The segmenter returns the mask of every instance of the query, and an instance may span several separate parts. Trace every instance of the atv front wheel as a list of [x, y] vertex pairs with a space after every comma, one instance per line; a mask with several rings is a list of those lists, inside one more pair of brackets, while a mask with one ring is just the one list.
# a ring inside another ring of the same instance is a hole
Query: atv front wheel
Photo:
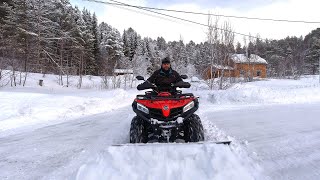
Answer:
[[184, 120], [184, 138], [186, 142], [195, 142], [204, 141], [204, 132], [200, 117], [198, 115], [194, 114], [188, 118]]
[[147, 130], [145, 127], [143, 120], [137, 116], [136, 116], [132, 119], [131, 123], [130, 132], [130, 143], [147, 143], [148, 139]]

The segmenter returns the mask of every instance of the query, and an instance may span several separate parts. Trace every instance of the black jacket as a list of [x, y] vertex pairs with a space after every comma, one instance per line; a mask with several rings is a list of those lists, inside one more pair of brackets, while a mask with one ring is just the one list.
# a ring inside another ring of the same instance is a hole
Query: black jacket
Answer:
[[172, 90], [171, 86], [172, 83], [176, 83], [182, 81], [182, 79], [179, 74], [179, 73], [174, 70], [171, 69], [171, 68], [167, 71], [165, 71], [161, 69], [158, 70], [153, 73], [149, 79], [148, 77], [148, 81], [155, 84], [161, 92], [162, 91]]

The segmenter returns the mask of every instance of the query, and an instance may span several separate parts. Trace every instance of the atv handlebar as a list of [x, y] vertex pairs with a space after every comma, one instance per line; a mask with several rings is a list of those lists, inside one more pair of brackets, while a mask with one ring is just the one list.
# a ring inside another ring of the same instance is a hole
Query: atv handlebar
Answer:
[[[151, 89], [155, 91], [157, 91], [158, 87], [154, 84], [148, 81], [149, 80], [144, 80], [145, 79], [141, 76], [139, 76], [135, 77], [139, 80], [143, 80], [145, 81], [144, 82], [138, 85], [137, 88], [140, 92], [140, 90]], [[190, 88], [191, 84], [187, 82], [181, 81], [178, 82], [174, 84], [171, 84], [171, 87], [174, 88]]]
[[[142, 90], [149, 89], [157, 90], [159, 88], [154, 84], [153, 84], [146, 80], [145, 82], [138, 85], [137, 88], [138, 90]], [[172, 88], [190, 88], [191, 84], [187, 82], [181, 81], [179, 82], [178, 82], [174, 84], [171, 85]]]
[[138, 85], [137, 88], [139, 90], [151, 89], [155, 89], [158, 87], [154, 84], [153, 84], [146, 80], [145, 82]]
[[181, 81], [178, 82], [172, 85], [173, 87], [184, 88], [190, 88], [191, 84], [187, 82]]

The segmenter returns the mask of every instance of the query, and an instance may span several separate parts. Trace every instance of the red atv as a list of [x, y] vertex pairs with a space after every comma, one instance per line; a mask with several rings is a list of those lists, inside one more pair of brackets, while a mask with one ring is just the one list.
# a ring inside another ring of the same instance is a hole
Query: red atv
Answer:
[[[191, 93], [184, 94], [175, 88], [190, 88], [190, 83], [182, 81], [172, 85], [172, 89], [168, 92], [163, 91], [159, 92], [157, 87], [146, 80], [143, 84], [139, 85], [139, 90], [148, 89], [152, 89], [152, 91], [148, 91], [143, 95], [138, 95], [132, 104], [133, 110], [137, 115], [132, 119], [130, 131], [130, 143], [139, 143], [162, 142], [196, 142], [204, 140], [204, 135], [202, 123], [198, 115], [194, 114], [199, 106], [198, 97], [196, 97]], [[137, 80], [144, 80], [143, 76], [137, 76]], [[185, 75], [181, 75], [183, 79], [188, 77]]]

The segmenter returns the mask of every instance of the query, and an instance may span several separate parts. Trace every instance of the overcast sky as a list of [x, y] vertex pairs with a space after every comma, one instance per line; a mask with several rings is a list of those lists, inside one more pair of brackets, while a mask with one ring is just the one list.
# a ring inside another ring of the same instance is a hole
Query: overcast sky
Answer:
[[[116, 0], [128, 4], [161, 8], [200, 12], [208, 13], [209, 12], [217, 14], [254, 17], [281, 19], [313, 21], [320, 21], [320, 15], [319, 10], [320, 4], [320, 0]], [[198, 43], [205, 41], [207, 28], [202, 26], [169, 18], [132, 8], [122, 8], [81, 0], [71, 0], [71, 5], [76, 5], [81, 9], [84, 7], [97, 14], [99, 22], [103, 21], [116, 28], [122, 33], [124, 29], [131, 27], [137, 31], [143, 37], [150, 37], [154, 39], [160, 36], [164, 37], [167, 41], [179, 40], [181, 36], [185, 43], [192, 40]], [[277, 39], [285, 38], [287, 36], [304, 36], [314, 29], [320, 27], [320, 24], [285, 23], [281, 22], [275, 22], [226, 18], [219, 18], [220, 25], [226, 21], [230, 22], [234, 31], [245, 34], [258, 35], [262, 38]], [[207, 24], [208, 16], [176, 13], [160, 11], [163, 13], [198, 22], [203, 24]], [[243, 41], [243, 36], [236, 36], [237, 41]], [[109, 0], [101, 0], [106, 2]]]

